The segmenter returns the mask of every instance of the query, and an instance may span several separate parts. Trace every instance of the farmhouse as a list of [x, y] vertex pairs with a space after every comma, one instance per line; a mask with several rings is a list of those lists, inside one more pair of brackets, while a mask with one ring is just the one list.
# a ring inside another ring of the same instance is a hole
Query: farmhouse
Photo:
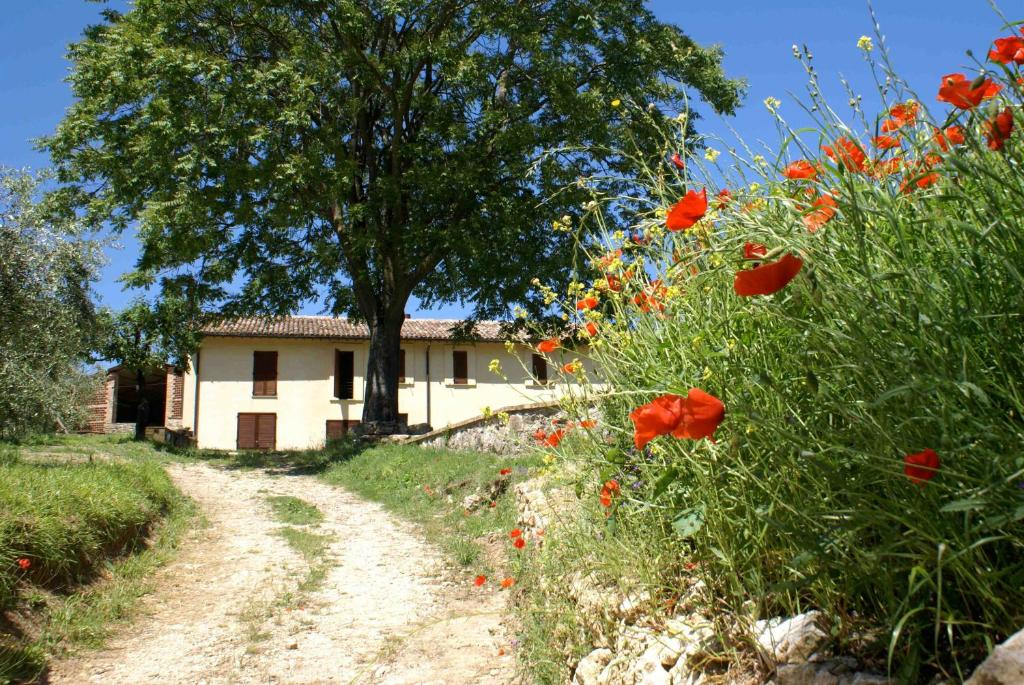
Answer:
[[[198, 447], [212, 449], [305, 449], [321, 446], [329, 439], [340, 437], [361, 421], [369, 336], [366, 325], [335, 317], [296, 316], [275, 318], [245, 318], [226, 321], [203, 330], [203, 340], [186, 372], [169, 367], [147, 375], [144, 391], [150, 399], [150, 425], [191, 433]], [[440, 428], [480, 415], [485, 409], [550, 401], [566, 390], [560, 375], [531, 347], [519, 341], [507, 349], [500, 321], [479, 321], [470, 336], [458, 335], [459, 320], [405, 319], [400, 357], [399, 410], [402, 422]], [[105, 389], [91, 409], [90, 432], [130, 431], [137, 399], [133, 372], [116, 367], [109, 371]], [[558, 366], [573, 359], [573, 352], [557, 350], [549, 357]], [[499, 360], [502, 376], [490, 371], [492, 360]], [[582, 360], [585, 369], [592, 371], [589, 361]]]

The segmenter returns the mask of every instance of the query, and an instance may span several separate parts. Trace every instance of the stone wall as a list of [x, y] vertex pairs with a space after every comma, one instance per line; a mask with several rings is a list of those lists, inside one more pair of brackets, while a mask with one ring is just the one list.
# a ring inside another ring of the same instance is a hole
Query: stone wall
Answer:
[[[407, 443], [433, 448], [486, 451], [502, 454], [518, 453], [535, 445], [533, 435], [537, 430], [552, 431], [552, 421], [561, 417], [561, 410], [557, 401], [508, 407], [498, 410], [490, 418], [478, 417], [435, 431], [408, 439]], [[507, 414], [507, 422], [502, 416]]]

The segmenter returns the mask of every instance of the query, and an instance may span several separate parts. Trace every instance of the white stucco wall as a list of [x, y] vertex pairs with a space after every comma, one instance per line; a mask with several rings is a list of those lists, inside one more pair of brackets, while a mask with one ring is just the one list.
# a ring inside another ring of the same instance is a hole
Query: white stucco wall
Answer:
[[[195, 367], [186, 379], [184, 424], [194, 428], [200, 449], [236, 449], [238, 413], [273, 413], [277, 415], [277, 449], [306, 449], [324, 444], [327, 420], [361, 420], [364, 379], [367, 362], [367, 342], [271, 338], [206, 337], [201, 346], [198, 365], [199, 393], [198, 425], [194, 427]], [[499, 342], [458, 345], [442, 342], [405, 341], [401, 347], [406, 350], [406, 382], [399, 387], [399, 411], [408, 414], [409, 424], [428, 423], [436, 429], [479, 415], [485, 406], [493, 408], [550, 400], [565, 389], [557, 383], [535, 387], [527, 372], [533, 350], [521, 345], [511, 354]], [[277, 397], [253, 397], [252, 392], [252, 367], [254, 351], [278, 351]], [[353, 400], [334, 399], [334, 350], [353, 350], [355, 365], [354, 394]], [[452, 350], [468, 351], [469, 384], [453, 384]], [[558, 379], [558, 366], [574, 357], [560, 350], [550, 355], [549, 378]], [[487, 368], [492, 359], [499, 359], [508, 382], [492, 374]], [[428, 412], [427, 354], [430, 358], [429, 419]]]

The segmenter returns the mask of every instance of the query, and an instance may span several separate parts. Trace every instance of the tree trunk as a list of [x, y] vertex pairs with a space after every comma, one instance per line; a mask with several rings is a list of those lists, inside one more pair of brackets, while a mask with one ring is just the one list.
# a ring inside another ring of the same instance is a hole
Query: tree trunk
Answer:
[[392, 434], [399, 431], [398, 414], [398, 380], [401, 331], [404, 317], [404, 302], [402, 307], [391, 306], [392, 311], [385, 312], [367, 321], [370, 332], [370, 336], [362, 421], [362, 431], [369, 434]]
[[149, 404], [148, 399], [145, 394], [145, 377], [144, 372], [140, 369], [136, 369], [136, 385], [137, 399], [135, 429], [135, 440], [145, 440], [145, 430], [147, 426], [149, 417]]

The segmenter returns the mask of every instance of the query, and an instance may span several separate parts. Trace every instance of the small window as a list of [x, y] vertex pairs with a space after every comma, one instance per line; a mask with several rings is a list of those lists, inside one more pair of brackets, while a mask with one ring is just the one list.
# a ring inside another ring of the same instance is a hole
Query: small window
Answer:
[[406, 350], [400, 348], [399, 355], [399, 366], [398, 381], [400, 384], [406, 382]]
[[253, 396], [262, 397], [272, 397], [277, 395], [278, 355], [277, 351], [254, 351], [253, 356]]
[[463, 350], [453, 351], [453, 380], [454, 384], [468, 384], [468, 353]]
[[237, 448], [241, 450], [272, 450], [276, 448], [276, 414], [270, 413], [239, 413], [237, 417]]
[[541, 354], [532, 354], [532, 372], [536, 383], [541, 384], [548, 384], [548, 370], [547, 361]]
[[407, 426], [408, 424], [408, 413], [398, 413], [398, 423], [403, 424]]
[[343, 399], [354, 399], [354, 352], [337, 350], [335, 362], [335, 389], [334, 394], [336, 398]]

